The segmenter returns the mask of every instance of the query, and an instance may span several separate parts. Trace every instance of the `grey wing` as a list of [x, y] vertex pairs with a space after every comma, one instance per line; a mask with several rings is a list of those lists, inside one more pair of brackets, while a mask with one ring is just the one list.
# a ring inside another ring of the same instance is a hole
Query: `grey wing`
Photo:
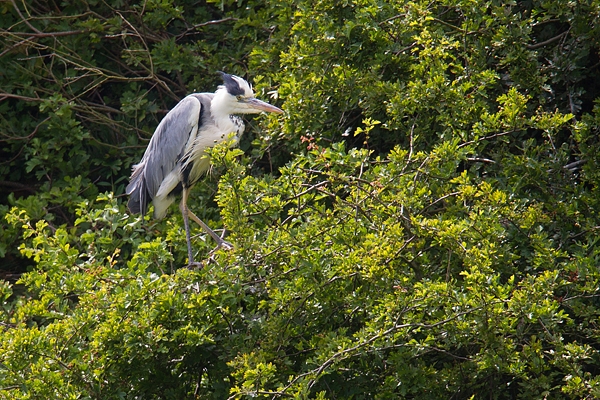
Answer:
[[197, 129], [202, 106], [199, 100], [193, 96], [188, 96], [176, 105], [159, 124], [151, 139], [147, 149], [139, 164], [134, 165], [130, 182], [126, 189], [126, 193], [130, 196], [128, 207], [132, 213], [138, 213], [145, 214], [149, 201], [153, 199], [166, 176], [176, 168], [179, 160], [184, 154], [188, 145], [191, 144], [190, 139]]

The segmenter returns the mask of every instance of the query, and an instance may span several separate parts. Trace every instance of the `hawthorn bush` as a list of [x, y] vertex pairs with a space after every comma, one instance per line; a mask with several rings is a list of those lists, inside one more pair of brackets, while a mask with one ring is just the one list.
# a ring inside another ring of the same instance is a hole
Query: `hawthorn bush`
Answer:
[[[0, 399], [92, 398], [107, 399], [269, 398], [576, 399], [600, 397], [598, 324], [600, 284], [598, 134], [599, 2], [496, 2], [459, 1], [425, 2], [335, 1], [104, 2], [86, 1], [72, 3], [26, 1], [1, 4], [0, 107], [1, 258]], [[162, 222], [127, 214], [123, 192], [130, 172], [163, 114], [189, 91], [213, 91], [218, 83], [217, 69], [251, 78], [258, 96], [277, 103], [286, 111], [285, 116], [261, 116], [252, 121], [240, 149], [212, 148], [213, 171], [194, 191], [190, 204], [210, 226], [226, 228], [235, 250], [209, 253], [213, 243], [198, 230], [193, 244], [205, 266], [188, 270], [181, 217], [174, 211]]]

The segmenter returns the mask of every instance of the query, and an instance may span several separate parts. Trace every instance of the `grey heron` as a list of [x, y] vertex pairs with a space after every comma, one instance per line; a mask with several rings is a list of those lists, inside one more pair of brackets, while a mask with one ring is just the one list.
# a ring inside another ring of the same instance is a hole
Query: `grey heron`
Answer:
[[265, 112], [284, 113], [281, 109], [255, 98], [251, 85], [245, 80], [237, 76], [221, 73], [224, 84], [218, 87], [215, 93], [193, 93], [181, 100], [161, 121], [155, 131], [140, 162], [132, 167], [132, 174], [126, 192], [129, 196], [128, 207], [131, 212], [145, 214], [150, 200], [154, 206], [154, 218], [162, 219], [177, 195], [181, 194], [180, 208], [184, 221], [188, 251], [188, 261], [190, 265], [194, 264], [189, 223], [189, 217], [200, 225], [217, 243], [217, 247], [233, 247], [211, 229], [188, 208], [187, 201], [191, 188], [210, 167], [210, 162], [206, 154], [206, 149], [224, 141], [233, 134], [236, 145], [245, 128], [243, 121], [238, 115]]

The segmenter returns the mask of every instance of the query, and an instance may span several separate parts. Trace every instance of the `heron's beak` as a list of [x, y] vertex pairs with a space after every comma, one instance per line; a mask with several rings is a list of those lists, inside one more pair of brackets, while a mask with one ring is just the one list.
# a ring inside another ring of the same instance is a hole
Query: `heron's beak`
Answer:
[[261, 111], [277, 113], [283, 113], [283, 110], [268, 103], [262, 101], [255, 98], [254, 98], [247, 100], [247, 103], [250, 108], [254, 110]]

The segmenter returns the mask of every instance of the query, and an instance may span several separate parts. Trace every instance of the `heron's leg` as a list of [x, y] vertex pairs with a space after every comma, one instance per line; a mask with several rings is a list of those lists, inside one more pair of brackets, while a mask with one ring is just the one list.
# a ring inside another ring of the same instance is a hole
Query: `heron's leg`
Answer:
[[222, 238], [218, 235], [206, 224], [195, 215], [187, 206], [187, 199], [189, 195], [190, 188], [184, 188], [182, 194], [182, 200], [180, 206], [184, 221], [186, 232], [186, 237], [188, 248], [189, 265], [196, 264], [193, 260], [191, 241], [191, 237], [189, 225], [189, 218], [193, 219], [200, 226], [216, 241], [217, 247], [213, 251], [222, 247], [228, 249], [233, 249], [233, 245]]
[[223, 247], [227, 249], [233, 249], [233, 245], [225, 240], [217, 234], [201, 220], [191, 211], [191, 210], [187, 209], [189, 217], [202, 227], [217, 243], [217, 248]]
[[186, 234], [186, 238], [188, 250], [188, 262], [191, 266], [194, 263], [193, 253], [191, 243], [191, 237], [189, 223], [189, 210], [187, 206], [187, 200], [189, 193], [189, 188], [184, 187], [183, 189], [181, 202], [180, 205], [180, 210], [183, 217], [185, 230]]

